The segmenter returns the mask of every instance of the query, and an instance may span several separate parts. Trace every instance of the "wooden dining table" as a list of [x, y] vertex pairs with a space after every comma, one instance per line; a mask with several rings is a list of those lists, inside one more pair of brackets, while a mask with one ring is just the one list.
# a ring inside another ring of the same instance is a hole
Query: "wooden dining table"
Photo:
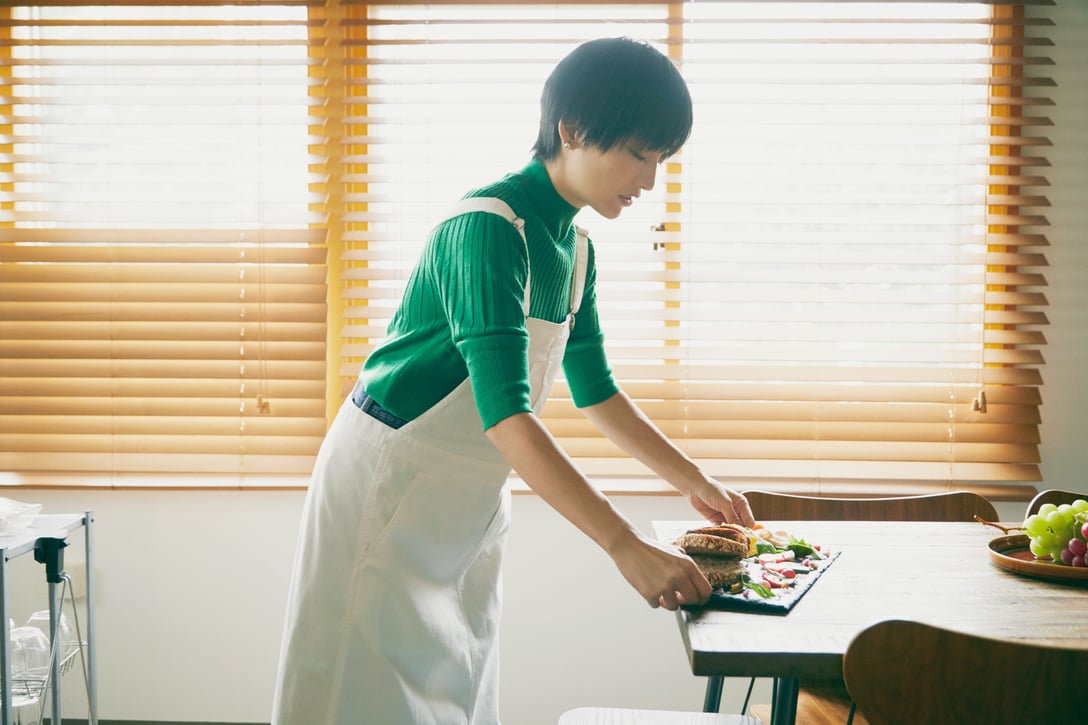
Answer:
[[[844, 654], [852, 638], [869, 625], [888, 619], [914, 620], [983, 636], [1088, 649], [1088, 581], [1034, 578], [993, 563], [989, 544], [1004, 533], [981, 523], [915, 522], [785, 521], [762, 523], [769, 529], [786, 531], [829, 552], [841, 552], [786, 615], [722, 610], [712, 606], [683, 608], [676, 614], [693, 675], [701, 676], [777, 678], [772, 705], [772, 725], [791, 725], [795, 718], [800, 679], [842, 680]], [[687, 529], [706, 524], [694, 521], [656, 521], [653, 528], [659, 540], [671, 542]]]

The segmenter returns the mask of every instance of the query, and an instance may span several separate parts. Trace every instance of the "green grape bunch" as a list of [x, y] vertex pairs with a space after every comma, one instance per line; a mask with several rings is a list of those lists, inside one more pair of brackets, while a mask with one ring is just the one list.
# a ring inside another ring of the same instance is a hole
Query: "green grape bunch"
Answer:
[[1030, 540], [1029, 549], [1037, 559], [1048, 560], [1055, 564], [1082, 567], [1088, 566], [1088, 501], [1080, 498], [1073, 502], [1059, 505], [1045, 504], [1040, 507], [1037, 513], [1027, 517], [1023, 523], [1023, 527]]

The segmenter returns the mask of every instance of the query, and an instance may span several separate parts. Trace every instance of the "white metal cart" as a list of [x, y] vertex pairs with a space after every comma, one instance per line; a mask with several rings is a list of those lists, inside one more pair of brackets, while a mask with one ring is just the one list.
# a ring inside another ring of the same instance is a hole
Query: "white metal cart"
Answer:
[[[17, 684], [29, 692], [33, 688], [40, 697], [51, 696], [51, 722], [61, 723], [61, 673], [71, 665], [74, 657], [82, 653], [85, 658], [89, 721], [93, 725], [97, 723], [94, 617], [94, 589], [92, 535], [93, 514], [89, 511], [82, 514], [62, 514], [40, 515], [26, 528], [0, 538], [0, 628], [4, 630], [3, 645], [0, 649], [0, 725], [11, 725], [14, 721], [13, 702]], [[9, 618], [7, 562], [12, 559], [32, 551], [36, 560], [45, 566], [48, 589], [50, 642], [53, 654], [48, 675], [38, 682], [15, 682], [12, 676], [12, 648], [7, 625]], [[60, 596], [66, 588], [71, 593], [71, 582], [64, 570], [63, 552], [69, 536], [81, 528], [85, 531], [86, 616], [77, 650], [63, 656], [58, 640], [59, 624], [64, 602]]]

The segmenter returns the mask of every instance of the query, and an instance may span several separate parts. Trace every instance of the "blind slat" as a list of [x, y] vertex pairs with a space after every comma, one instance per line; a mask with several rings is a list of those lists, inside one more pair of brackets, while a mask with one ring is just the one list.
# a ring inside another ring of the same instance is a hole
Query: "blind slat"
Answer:
[[[199, 395], [205, 385], [218, 385], [225, 380], [234, 382], [236, 390], [240, 382], [267, 380], [270, 386], [281, 380], [324, 381], [324, 361], [288, 360], [263, 360], [261, 365], [240, 366], [237, 360], [199, 360], [62, 358], [58, 359], [34, 359], [33, 364], [34, 377], [25, 377], [28, 365], [21, 359], [0, 359], [0, 389], [13, 394], [20, 391], [55, 390], [60, 394], [74, 396], [92, 390], [97, 393], [115, 386], [137, 386], [140, 395], [147, 395], [166, 388], [171, 383], [187, 388], [192, 386], [193, 394]], [[8, 385], [17, 385], [15, 390]]]
[[[753, 376], [749, 379], [731, 381], [690, 379], [653, 381], [635, 380], [625, 386], [626, 391], [647, 406], [660, 411], [679, 411], [694, 418], [713, 418], [716, 401], [764, 401], [771, 399], [781, 403], [797, 401], [805, 402], [848, 403], [860, 402], [883, 403], [937, 403], [969, 406], [983, 385], [992, 385], [988, 390], [989, 400], [995, 404], [1019, 404], [1034, 406], [1040, 403], [1040, 394], [1030, 378], [998, 378], [990, 377], [957, 381], [952, 384], [925, 383], [915, 382], [905, 375], [903, 380], [879, 379], [863, 382], [855, 380], [829, 379], [808, 375], [787, 383], [773, 379], [761, 380]], [[559, 417], [582, 414], [575, 411], [566, 385], [559, 381], [547, 406]]]
[[[935, 481], [943, 482], [947, 486], [949, 481], [972, 482], [1036, 482], [1041, 480], [1039, 466], [1033, 463], [991, 462], [945, 462], [882, 460], [855, 461], [830, 459], [820, 456], [820, 451], [813, 450], [810, 457], [802, 459], [777, 459], [747, 455], [741, 450], [735, 458], [727, 455], [733, 451], [724, 451], [716, 457], [700, 458], [700, 466], [707, 474], [727, 482], [734, 482], [738, 485], [751, 485], [751, 481], [810, 483], [817, 487], [826, 482], [863, 482], [871, 488], [874, 481], [890, 484]], [[599, 458], [580, 457], [577, 464], [588, 476], [604, 478], [652, 477], [651, 473], [638, 462], [625, 458]]]
[[[0, 469], [15, 471], [86, 474], [88, 472], [177, 474], [183, 471], [190, 476], [220, 474], [224, 472], [243, 472], [247, 475], [268, 474], [299, 477], [308, 475], [312, 471], [314, 456], [310, 454], [290, 455], [272, 445], [270, 452], [248, 452], [241, 444], [243, 438], [237, 435], [234, 440], [240, 444], [230, 453], [201, 452], [199, 444], [190, 451], [158, 451], [154, 453], [122, 451], [104, 452], [74, 450], [66, 445], [55, 451], [27, 451], [9, 452], [0, 450]], [[319, 445], [319, 441], [310, 441], [311, 448]]]

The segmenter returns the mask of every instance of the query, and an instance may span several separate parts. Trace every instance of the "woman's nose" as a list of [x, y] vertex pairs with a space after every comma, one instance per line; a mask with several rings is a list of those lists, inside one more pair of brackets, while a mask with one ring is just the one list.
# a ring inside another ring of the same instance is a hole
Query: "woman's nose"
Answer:
[[643, 189], [648, 191], [652, 190], [655, 184], [657, 164], [646, 164], [646, 171], [644, 171], [643, 177], [640, 181], [640, 185]]

